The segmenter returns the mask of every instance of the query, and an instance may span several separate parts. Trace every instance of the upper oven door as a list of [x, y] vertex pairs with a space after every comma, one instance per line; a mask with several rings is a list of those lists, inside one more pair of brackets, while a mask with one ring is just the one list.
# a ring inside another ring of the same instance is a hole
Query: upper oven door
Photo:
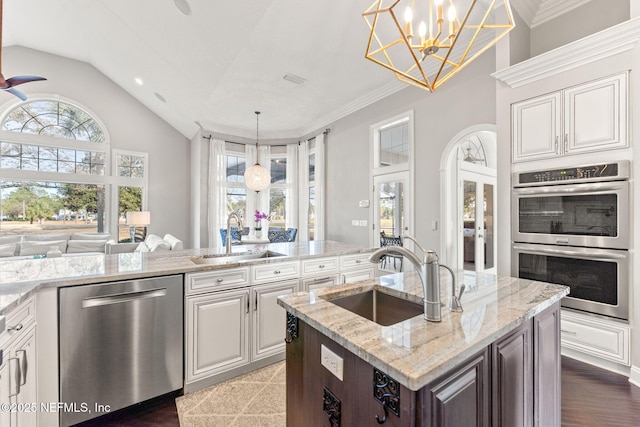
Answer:
[[524, 242], [602, 248], [629, 249], [629, 181], [614, 181], [608, 182], [556, 185], [518, 188], [513, 189], [513, 207], [512, 211], [513, 237], [514, 242]]

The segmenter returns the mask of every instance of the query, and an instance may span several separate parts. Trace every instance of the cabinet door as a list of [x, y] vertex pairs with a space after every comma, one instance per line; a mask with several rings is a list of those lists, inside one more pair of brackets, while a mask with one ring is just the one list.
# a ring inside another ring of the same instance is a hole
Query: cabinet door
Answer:
[[534, 317], [533, 324], [534, 362], [534, 418], [536, 426], [561, 425], [561, 391], [560, 322], [560, 302]]
[[[10, 402], [11, 386], [12, 380], [10, 380], [9, 358], [8, 349], [5, 349], [3, 357], [4, 359], [4, 364], [0, 366], [0, 404], [6, 404]], [[11, 412], [6, 410], [0, 410], [0, 426], [11, 426]], [[16, 363], [12, 359], [11, 363]]]
[[489, 351], [486, 349], [477, 355], [471, 358], [454, 371], [419, 392], [422, 410], [422, 417], [425, 426], [443, 427], [450, 426], [454, 427], [461, 426], [490, 426], [490, 411], [489, 407], [490, 391], [489, 367], [490, 363]]
[[514, 162], [543, 159], [557, 156], [560, 152], [559, 138], [561, 129], [560, 93], [557, 92], [532, 99], [512, 104], [512, 126], [513, 158]]
[[13, 356], [17, 358], [17, 361], [20, 365], [21, 380], [20, 385], [20, 391], [16, 398], [16, 402], [19, 407], [26, 408], [16, 412], [17, 421], [16, 426], [23, 427], [36, 426], [37, 413], [36, 409], [32, 405], [37, 403], [37, 390], [36, 375], [37, 371], [36, 364], [36, 327], [34, 324], [30, 329], [22, 334], [19, 340], [12, 347]]
[[493, 425], [500, 427], [532, 426], [532, 385], [531, 338], [529, 322], [527, 322], [506, 337], [493, 344], [493, 367], [492, 371], [493, 393]]
[[577, 153], [627, 147], [627, 73], [617, 75], [564, 90], [564, 136], [565, 152], [570, 153]]
[[260, 286], [253, 288], [254, 309], [253, 324], [253, 333], [252, 360], [258, 360], [285, 351], [286, 313], [285, 309], [277, 304], [277, 297], [281, 295], [290, 294], [297, 292], [298, 284], [298, 280], [281, 283]]
[[249, 363], [249, 288], [222, 292], [187, 298], [186, 353], [186, 381], [190, 382]]

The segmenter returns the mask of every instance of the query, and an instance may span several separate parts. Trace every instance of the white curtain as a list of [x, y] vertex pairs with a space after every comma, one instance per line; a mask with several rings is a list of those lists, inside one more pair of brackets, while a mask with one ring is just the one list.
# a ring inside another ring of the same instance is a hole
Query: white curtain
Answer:
[[315, 137], [315, 150], [316, 154], [315, 159], [315, 198], [316, 202], [315, 213], [315, 223], [314, 240], [325, 240], [325, 157], [325, 144], [324, 142], [325, 136], [323, 132]]
[[208, 211], [207, 226], [208, 242], [210, 247], [222, 247], [222, 242], [219, 230], [224, 226], [226, 211], [225, 182], [226, 178], [225, 149], [225, 141], [218, 139], [211, 138], [209, 149], [208, 186], [209, 192], [207, 202]]
[[304, 141], [299, 144], [298, 149], [298, 205], [299, 215], [298, 222], [299, 226], [298, 235], [298, 241], [309, 241], [309, 224], [308, 220], [309, 198], [309, 141]]
[[298, 144], [287, 144], [286, 171], [286, 178], [288, 190], [286, 197], [286, 228], [300, 228], [299, 223], [299, 210], [298, 206], [299, 192], [298, 165]]

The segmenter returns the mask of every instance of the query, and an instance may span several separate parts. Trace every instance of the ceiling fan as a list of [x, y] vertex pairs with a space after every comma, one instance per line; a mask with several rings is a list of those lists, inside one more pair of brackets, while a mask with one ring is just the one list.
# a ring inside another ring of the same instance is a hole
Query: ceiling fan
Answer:
[[[25, 83], [36, 81], [46, 80], [46, 78], [37, 76], [17, 76], [5, 79], [1, 71], [1, 65], [0, 68], [0, 89], [8, 92], [16, 96], [22, 100], [26, 100], [28, 98], [23, 93], [15, 88], [15, 86]], [[2, 35], [2, 15], [3, 7], [2, 0], [0, 0], [0, 65], [1, 61]]]

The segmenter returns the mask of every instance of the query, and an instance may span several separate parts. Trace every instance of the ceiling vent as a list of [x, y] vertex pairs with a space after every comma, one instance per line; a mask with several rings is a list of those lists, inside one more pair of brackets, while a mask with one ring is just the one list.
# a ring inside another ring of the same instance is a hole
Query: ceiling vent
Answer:
[[282, 79], [297, 85], [299, 85], [307, 81], [303, 78], [292, 74], [285, 74], [282, 78]]

